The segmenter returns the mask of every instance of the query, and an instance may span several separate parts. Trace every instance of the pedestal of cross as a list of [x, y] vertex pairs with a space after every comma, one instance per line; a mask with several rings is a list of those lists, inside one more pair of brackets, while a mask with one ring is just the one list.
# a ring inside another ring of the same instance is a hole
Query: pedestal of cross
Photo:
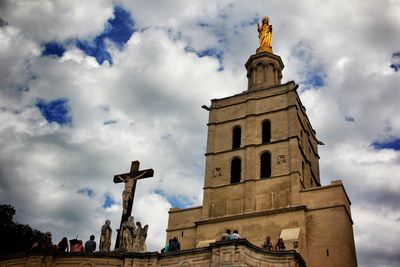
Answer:
[[120, 230], [124, 222], [126, 222], [131, 215], [137, 180], [146, 178], [153, 177], [154, 173], [154, 169], [139, 170], [139, 165], [140, 165], [139, 161], [133, 161], [131, 165], [131, 169], [129, 173], [118, 174], [114, 176], [114, 183], [118, 183], [125, 182], [125, 188], [122, 195], [123, 201], [123, 210], [121, 220], [120, 227], [117, 231], [117, 236], [115, 245], [115, 249], [118, 249], [120, 245]]

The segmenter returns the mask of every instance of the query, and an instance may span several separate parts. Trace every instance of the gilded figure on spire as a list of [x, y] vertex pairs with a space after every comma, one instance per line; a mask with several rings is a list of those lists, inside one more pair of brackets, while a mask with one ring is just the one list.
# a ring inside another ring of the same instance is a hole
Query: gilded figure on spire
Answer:
[[259, 36], [259, 47], [256, 52], [258, 52], [257, 53], [266, 51], [272, 53], [272, 25], [269, 24], [269, 18], [265, 15], [262, 19], [262, 23], [260, 26], [257, 22], [257, 29], [259, 33], [258, 38]]

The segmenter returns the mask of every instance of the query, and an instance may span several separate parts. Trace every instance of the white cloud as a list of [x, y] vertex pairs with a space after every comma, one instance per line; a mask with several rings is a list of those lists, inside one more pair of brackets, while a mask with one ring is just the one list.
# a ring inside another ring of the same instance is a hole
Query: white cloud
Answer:
[[[399, 211], [396, 205], [400, 188], [398, 173], [399, 151], [375, 149], [369, 145], [376, 140], [387, 140], [393, 136], [400, 136], [400, 119], [398, 107], [400, 75], [389, 68], [392, 53], [399, 51], [400, 5], [396, 2], [377, 3], [331, 1], [320, 3], [316, 1], [242, 2], [184, 2], [178, 1], [116, 2], [131, 12], [137, 30], [122, 51], [107, 43], [114, 64], [98, 64], [96, 60], [74, 47], [70, 40], [75, 38], [90, 39], [103, 31], [107, 20], [113, 16], [113, 1], [93, 1], [77, 4], [61, 1], [8, 1], [0, 3], [0, 17], [10, 25], [0, 28], [0, 146], [3, 152], [0, 156], [0, 199], [17, 207], [17, 220], [45, 231], [52, 230], [55, 243], [65, 236], [86, 239], [91, 233], [97, 236], [105, 219], [111, 219], [113, 230], [119, 226], [121, 207], [116, 205], [103, 209], [104, 194], [110, 194], [117, 203], [121, 201], [122, 185], [113, 185], [112, 178], [114, 174], [128, 171], [132, 160], [141, 160], [141, 168], [155, 168], [155, 177], [139, 181], [135, 203], [135, 217], [150, 225], [148, 246], [152, 251], [163, 247], [169, 206], [166, 197], [154, 192], [160, 189], [164, 194], [185, 196], [196, 205], [201, 204], [208, 113], [199, 107], [212, 99], [231, 95], [247, 90], [244, 64], [257, 47], [256, 28], [251, 23], [256, 16], [269, 15], [274, 28], [274, 52], [282, 57], [285, 65], [284, 80], [306, 81], [310, 70], [322, 71], [324, 82], [320, 88], [305, 91], [300, 87], [300, 95], [318, 137], [327, 146], [320, 146], [322, 180], [324, 184], [338, 178], [343, 179], [353, 205], [356, 238], [360, 266], [374, 266], [368, 255], [375, 247], [369, 247], [364, 243], [377, 243], [376, 238], [368, 229], [377, 229], [374, 222], [398, 232]], [[48, 101], [66, 97], [73, 120], [71, 125], [63, 126], [46, 121], [35, 106], [38, 98]], [[51, 40], [64, 41], [67, 50], [61, 58], [40, 56], [43, 43]], [[373, 255], [378, 264], [397, 265], [396, 250], [388, 249]], [[198, 57], [195, 52], [211, 48], [223, 51], [223, 71], [218, 71], [220, 64], [216, 57]], [[311, 60], [305, 60], [294, 51], [303, 43]], [[76, 191], [88, 186], [96, 195], [91, 198]], [[389, 247], [398, 248], [400, 243], [388, 236]]]
[[60, 0], [20, 1], [12, 0], [3, 2], [0, 14], [9, 24], [18, 27], [22, 31], [25, 36], [38, 42], [54, 41], [61, 41], [72, 38], [87, 38], [99, 34], [103, 29], [106, 21], [112, 16], [113, 8], [112, 1], [102, 0], [101, 1], [93, 0], [81, 2], [68, 2]]

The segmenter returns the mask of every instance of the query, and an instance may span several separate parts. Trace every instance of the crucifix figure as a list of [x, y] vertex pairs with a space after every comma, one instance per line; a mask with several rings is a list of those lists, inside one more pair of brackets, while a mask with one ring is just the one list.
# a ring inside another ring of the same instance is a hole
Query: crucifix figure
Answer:
[[120, 234], [121, 228], [123, 223], [126, 222], [131, 215], [137, 180], [145, 178], [153, 177], [154, 173], [154, 169], [139, 170], [139, 165], [140, 165], [139, 161], [133, 161], [131, 165], [131, 169], [129, 173], [118, 174], [114, 176], [114, 183], [118, 183], [125, 182], [125, 187], [122, 195], [123, 203], [123, 211], [121, 219], [120, 228], [116, 231], [118, 232], [116, 241], [115, 245], [115, 249], [118, 249], [120, 245]]

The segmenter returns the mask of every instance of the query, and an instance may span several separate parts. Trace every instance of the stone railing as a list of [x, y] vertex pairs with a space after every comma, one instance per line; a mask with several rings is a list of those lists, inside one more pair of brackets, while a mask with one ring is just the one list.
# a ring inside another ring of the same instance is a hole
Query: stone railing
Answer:
[[157, 252], [135, 253], [122, 253], [114, 252], [106, 253], [102, 252], [82, 253], [65, 253], [41, 251], [0, 256], [0, 267], [41, 267], [62, 266], [97, 267], [95, 266], [110, 267], [129, 267], [144, 266], [148, 267], [169, 266], [226, 266], [258, 266], [281, 267], [307, 267], [301, 256], [294, 250], [281, 252], [273, 251], [267, 252], [260, 248], [253, 245], [245, 239], [240, 240], [224, 241], [215, 242], [206, 247], [178, 251], [161, 254]]

